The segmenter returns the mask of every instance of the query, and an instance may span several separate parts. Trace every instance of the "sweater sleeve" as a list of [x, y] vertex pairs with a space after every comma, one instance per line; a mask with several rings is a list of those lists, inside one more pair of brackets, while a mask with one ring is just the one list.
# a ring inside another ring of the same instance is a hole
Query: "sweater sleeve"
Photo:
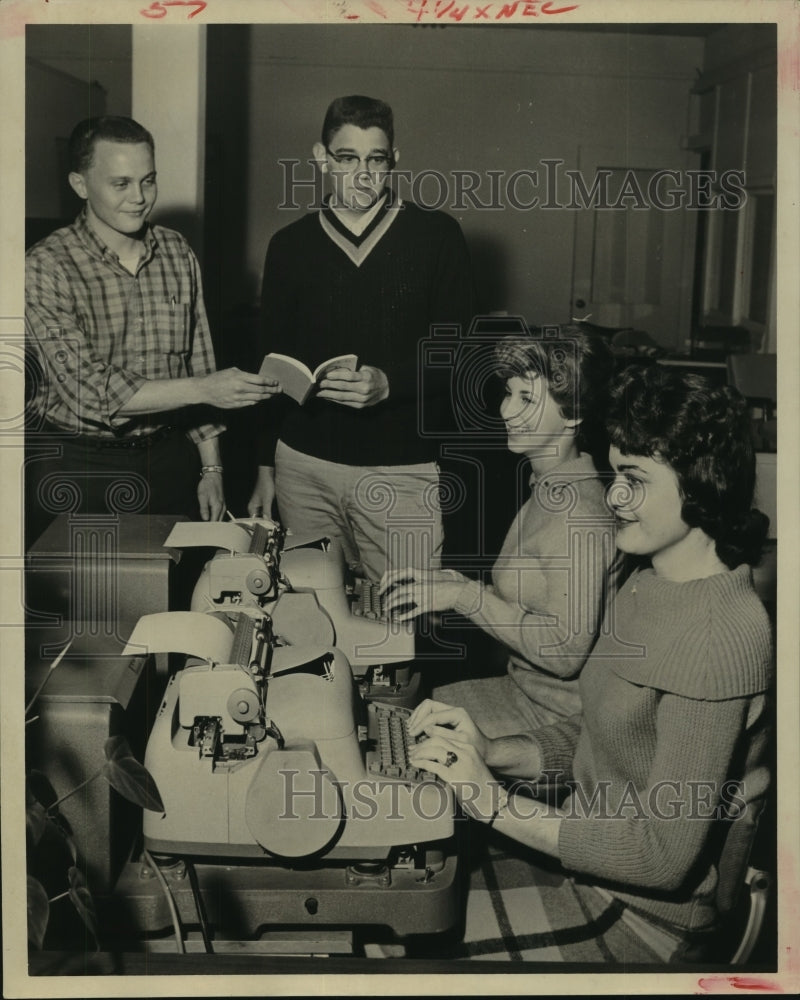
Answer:
[[[573, 528], [571, 540], [573, 551], [580, 554], [580, 561], [564, 568], [556, 547], [550, 559], [545, 551], [540, 557], [524, 555], [504, 564], [504, 572], [512, 571], [517, 575], [519, 596], [515, 602], [505, 600], [495, 589], [471, 580], [454, 609], [466, 616], [501, 643], [530, 663], [555, 676], [569, 678], [579, 674], [596, 638], [606, 599], [606, 559], [597, 550], [595, 528]], [[558, 544], [563, 547], [563, 534]]]
[[448, 216], [444, 233], [439, 249], [436, 274], [432, 276], [430, 287], [431, 298], [429, 312], [431, 325], [449, 325], [458, 324], [464, 334], [468, 331], [475, 311], [475, 290], [470, 256], [463, 232], [456, 220]]
[[620, 791], [619, 802], [602, 801], [592, 793], [603, 792], [603, 776], [598, 774], [591, 791], [576, 786], [564, 807], [566, 814], [560, 826], [559, 851], [562, 864], [574, 871], [627, 885], [673, 892], [683, 886], [709, 835], [719, 807], [738, 740], [744, 730], [750, 700], [703, 701], [665, 693], [660, 698], [656, 718], [656, 750], [645, 785], [638, 788], [632, 780]]
[[[427, 333], [430, 337], [435, 327], [458, 327], [463, 335], [467, 332], [475, 311], [475, 289], [469, 252], [461, 227], [455, 219], [444, 213], [436, 213], [439, 232], [432, 232], [431, 236], [437, 243], [435, 262], [428, 280]], [[430, 366], [421, 372], [422, 357], [419, 350], [419, 345], [415, 342], [405, 355], [399, 354], [387, 374], [390, 386], [389, 402], [421, 398], [420, 405], [440, 402], [449, 393], [452, 374], [450, 368]]]
[[539, 780], [555, 784], [570, 781], [573, 776], [573, 762], [582, 727], [582, 715], [576, 714], [559, 722], [543, 727], [530, 734], [538, 752], [539, 774], [533, 777]]
[[[270, 241], [266, 253], [262, 283], [259, 338], [259, 366], [265, 355], [271, 352], [293, 355], [292, 342], [292, 332], [295, 326], [294, 303], [295, 294], [294, 287], [296, 279], [287, 254], [283, 249], [282, 233], [278, 232]], [[281, 426], [287, 414], [296, 403], [290, 397], [280, 394], [259, 406], [262, 421], [257, 446], [258, 465], [272, 466]]]

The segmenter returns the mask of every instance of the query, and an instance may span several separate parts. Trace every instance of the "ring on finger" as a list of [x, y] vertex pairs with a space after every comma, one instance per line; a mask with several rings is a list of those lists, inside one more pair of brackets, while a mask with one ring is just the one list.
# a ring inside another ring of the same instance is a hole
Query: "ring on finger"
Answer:
[[455, 752], [448, 750], [445, 757], [444, 766], [449, 767], [458, 760], [458, 756]]

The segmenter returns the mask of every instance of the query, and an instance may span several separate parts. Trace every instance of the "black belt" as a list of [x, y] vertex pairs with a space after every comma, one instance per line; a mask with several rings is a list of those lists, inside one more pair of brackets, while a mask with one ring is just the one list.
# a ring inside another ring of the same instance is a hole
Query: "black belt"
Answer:
[[83, 435], [70, 436], [64, 430], [53, 427], [49, 428], [54, 432], [65, 436], [65, 443], [101, 450], [108, 449], [113, 449], [117, 450], [126, 449], [143, 450], [151, 447], [175, 432], [177, 428], [170, 426], [164, 426], [152, 432], [133, 437], [108, 438]]

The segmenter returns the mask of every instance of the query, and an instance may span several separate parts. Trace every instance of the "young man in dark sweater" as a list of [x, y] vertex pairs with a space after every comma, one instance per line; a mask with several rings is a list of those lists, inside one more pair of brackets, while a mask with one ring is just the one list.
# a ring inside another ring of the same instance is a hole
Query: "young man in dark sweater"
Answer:
[[357, 354], [358, 370], [335, 369], [322, 378], [318, 390], [301, 407], [282, 394], [265, 406], [265, 424], [259, 445], [259, 474], [248, 508], [250, 516], [270, 516], [275, 499], [282, 524], [295, 534], [334, 534], [342, 542], [347, 560], [355, 571], [377, 582], [390, 564], [438, 565], [442, 544], [435, 442], [419, 433], [419, 414], [442, 403], [420, 371], [419, 346], [437, 326], [458, 324], [465, 331], [473, 314], [473, 284], [467, 248], [458, 222], [441, 211], [426, 211], [400, 199], [387, 183], [397, 159], [391, 110], [383, 101], [354, 95], [334, 100], [327, 110], [321, 138], [312, 151], [331, 188], [323, 207], [278, 231], [269, 243], [265, 261], [261, 306], [262, 351], [291, 355], [313, 368], [330, 356]]

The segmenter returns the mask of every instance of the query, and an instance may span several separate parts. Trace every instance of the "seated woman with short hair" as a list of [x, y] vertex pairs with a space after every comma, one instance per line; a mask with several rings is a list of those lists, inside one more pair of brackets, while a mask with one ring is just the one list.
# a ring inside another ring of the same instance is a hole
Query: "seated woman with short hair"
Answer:
[[508, 448], [529, 462], [531, 493], [516, 515], [493, 567], [491, 584], [485, 585], [452, 569], [428, 571], [399, 567], [385, 574], [382, 583], [387, 610], [401, 621], [429, 611], [457, 610], [506, 648], [508, 670], [501, 676], [463, 678], [433, 691], [434, 697], [465, 707], [489, 736], [500, 736], [567, 717], [579, 710], [578, 676], [595, 639], [608, 602], [615, 592], [623, 561], [615, 557], [613, 517], [605, 504], [606, 483], [594, 460], [606, 461], [608, 445], [603, 423], [614, 359], [605, 341], [574, 326], [548, 328], [526, 337], [501, 338], [493, 354], [496, 372], [507, 384], [499, 412], [506, 426]]
[[[608, 496], [618, 521], [617, 546], [642, 561], [621, 587], [608, 620], [580, 676], [581, 715], [534, 731], [489, 740], [461, 709], [426, 700], [408, 720], [411, 734], [428, 736], [411, 750], [411, 759], [453, 785], [466, 813], [560, 863], [564, 881], [555, 882], [552, 869], [537, 882], [536, 853], [532, 853], [533, 879], [544, 902], [538, 908], [526, 897], [526, 912], [540, 914], [542, 927], [530, 930], [529, 941], [557, 946], [560, 959], [586, 958], [586, 942], [594, 942], [596, 961], [674, 963], [708, 954], [731, 894], [723, 874], [731, 857], [744, 858], [769, 785], [770, 689], [773, 677], [772, 637], [768, 617], [754, 590], [751, 567], [758, 559], [768, 519], [751, 508], [756, 473], [745, 402], [733, 388], [713, 388], [703, 379], [656, 367], [626, 371], [614, 389], [609, 417], [610, 460], [616, 476]], [[558, 773], [568, 792], [557, 808], [500, 787], [492, 772], [536, 780]], [[577, 908], [586, 915], [584, 927], [559, 928], [559, 920]]]

